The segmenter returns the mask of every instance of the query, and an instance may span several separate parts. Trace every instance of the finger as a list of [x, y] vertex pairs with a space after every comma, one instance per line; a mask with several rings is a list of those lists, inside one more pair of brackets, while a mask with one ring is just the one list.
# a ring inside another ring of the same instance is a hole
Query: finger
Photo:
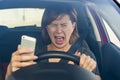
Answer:
[[32, 61], [37, 59], [39, 57], [35, 56], [31, 56], [23, 55], [24, 56], [20, 55], [18, 57], [17, 55], [14, 59], [14, 61]]
[[11, 59], [11, 63], [13, 63], [17, 61], [20, 61], [21, 60], [21, 56], [19, 55], [13, 55]]
[[19, 43], [17, 50], [18, 49], [22, 48], [21, 47]]
[[13, 52], [12, 59], [10, 60], [15, 61], [23, 61], [34, 60], [38, 58], [39, 57], [30, 55], [29, 56], [27, 55], [21, 55], [17, 53], [17, 50], [14, 54]]
[[17, 51], [16, 51], [12, 53], [12, 57], [16, 55], [17, 55]]
[[37, 63], [32, 61], [28, 61], [26, 62], [19, 62], [21, 63], [17, 66], [20, 67], [24, 67], [29, 66], [34, 64], [38, 64]]
[[[25, 56], [27, 57], [23, 56], [17, 55], [11, 59], [12, 72], [13, 71], [15, 71], [22, 67], [33, 64], [34, 64], [36, 63], [32, 61], [34, 60], [38, 57], [36, 56]], [[27, 64], [24, 64], [24, 61], [28, 61], [26, 62], [25, 63]], [[27, 63], [27, 62], [28, 62], [29, 63]]]
[[92, 71], [96, 68], [96, 64], [98, 64], [92, 59], [91, 63], [92, 62], [90, 65], [92, 67], [89, 67], [89, 70]]
[[91, 60], [90, 56], [86, 56], [85, 54], [85, 56], [84, 60], [85, 58], [83, 68], [87, 69], [88, 66], [89, 68], [89, 64]]
[[33, 52], [33, 50], [28, 48], [21, 48], [17, 50], [17, 52], [18, 55], [21, 54], [19, 55], [24, 54], [29, 54]]
[[12, 72], [16, 72], [14, 71], [21, 69], [18, 67], [12, 67]]
[[34, 51], [33, 50], [26, 48], [22, 49], [20, 49], [16, 51], [13, 53], [12, 52], [12, 57], [18, 55], [26, 54], [30, 54]]
[[13, 72], [19, 69], [21, 67], [18, 67], [18, 64], [21, 62], [13, 62], [15, 63], [11, 63], [12, 71]]
[[69, 61], [68, 64], [70, 64], [74, 65], [74, 62], [73, 61]]
[[77, 51], [76, 51], [75, 55], [80, 57], [81, 53]]
[[86, 59], [85, 54], [82, 54], [80, 57], [80, 65], [82, 68], [85, 62], [85, 57]]
[[31, 66], [29, 65], [38, 64], [35, 62], [30, 61], [28, 62], [16, 62], [12, 64], [12, 71], [15, 71], [21, 68], [22, 67]]
[[37, 59], [39, 57], [35, 56], [30, 56], [24, 55], [22, 56], [21, 54], [21, 61], [32, 61]]
[[28, 48], [22, 48], [21, 45], [18, 45], [17, 53], [15, 54], [19, 54], [17, 55], [27, 53], [25, 54], [29, 53], [32, 53], [34, 51], [32, 49]]
[[87, 70], [92, 71], [93, 70], [94, 62], [91, 60], [86, 67]]

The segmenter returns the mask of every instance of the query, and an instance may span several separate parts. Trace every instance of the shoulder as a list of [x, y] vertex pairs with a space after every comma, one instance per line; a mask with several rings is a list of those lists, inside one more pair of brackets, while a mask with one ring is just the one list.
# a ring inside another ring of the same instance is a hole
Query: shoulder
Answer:
[[94, 53], [91, 51], [87, 43], [85, 42], [87, 41], [83, 41], [83, 42], [80, 48], [79, 47], [79, 51], [83, 54], [85, 54], [89, 56], [95, 60], [96, 60]]

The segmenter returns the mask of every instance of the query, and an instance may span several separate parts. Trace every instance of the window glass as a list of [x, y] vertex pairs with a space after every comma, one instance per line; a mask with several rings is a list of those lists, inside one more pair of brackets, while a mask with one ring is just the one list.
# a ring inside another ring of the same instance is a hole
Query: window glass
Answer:
[[115, 34], [106, 21], [102, 18], [104, 24], [108, 34], [110, 41], [114, 44], [120, 48], [120, 42], [116, 35]]
[[0, 10], [0, 25], [4, 25], [9, 27], [10, 28], [24, 26], [30, 25], [34, 25], [41, 26], [41, 20], [44, 10], [45, 9], [33, 8], [17, 8], [19, 9], [15, 8], [17, 9], [4, 9]]

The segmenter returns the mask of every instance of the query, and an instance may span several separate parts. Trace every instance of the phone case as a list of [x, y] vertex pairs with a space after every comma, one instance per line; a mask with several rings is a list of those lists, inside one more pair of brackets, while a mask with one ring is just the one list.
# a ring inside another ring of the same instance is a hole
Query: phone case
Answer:
[[[29, 55], [34, 55], [35, 48], [36, 44], [36, 38], [25, 35], [24, 34], [21, 38], [21, 47], [24, 48], [29, 48], [33, 50], [33, 53]], [[26, 55], [27, 55], [27, 54], [26, 53]]]

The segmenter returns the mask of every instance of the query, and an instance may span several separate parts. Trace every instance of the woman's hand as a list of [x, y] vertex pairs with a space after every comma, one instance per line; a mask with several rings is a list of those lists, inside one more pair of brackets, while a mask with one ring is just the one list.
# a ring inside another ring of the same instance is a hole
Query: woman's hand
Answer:
[[32, 65], [37, 63], [32, 61], [38, 58], [36, 57], [38, 56], [28, 55], [23, 55], [25, 54], [29, 54], [33, 52], [31, 49], [25, 48], [21, 48], [21, 47], [19, 44], [17, 51], [16, 51], [12, 54], [10, 64], [8, 66], [6, 77], [7, 76], [11, 74], [11, 72], [13, 72], [21, 68], [22, 67], [23, 67], [27, 66]]
[[[80, 61], [79, 65], [84, 68], [88, 70], [89, 71], [93, 71], [96, 67], [96, 61], [89, 56], [88, 56], [85, 54], [84, 53], [82, 54], [79, 52], [77, 52], [74, 54], [80, 57]], [[73, 62], [70, 61], [67, 63], [71, 64], [75, 64]]]
[[[87, 69], [87, 70], [92, 72], [96, 67], [97, 63], [96, 65], [96, 61], [89, 56], [88, 56], [84, 54], [79, 53], [81, 52], [77, 52], [74, 54], [80, 57], [80, 61], [79, 65], [84, 68]], [[98, 80], [102, 80], [100, 76], [98, 75], [96, 75]], [[71, 61], [69, 61], [68, 64], [75, 64]]]
[[81, 54], [80, 57], [80, 63], [79, 63], [81, 67], [82, 67], [90, 71], [93, 71], [96, 67], [96, 61], [89, 56], [85, 55], [86, 54]]

